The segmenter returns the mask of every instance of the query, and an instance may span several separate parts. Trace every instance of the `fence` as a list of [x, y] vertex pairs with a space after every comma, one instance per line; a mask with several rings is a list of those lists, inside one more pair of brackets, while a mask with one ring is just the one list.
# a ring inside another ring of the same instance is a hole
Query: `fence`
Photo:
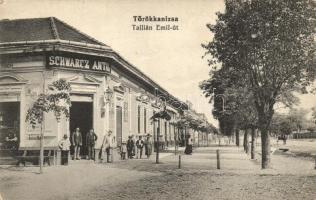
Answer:
[[293, 139], [303, 139], [316, 138], [316, 132], [305, 132], [303, 133], [294, 133], [292, 136]]

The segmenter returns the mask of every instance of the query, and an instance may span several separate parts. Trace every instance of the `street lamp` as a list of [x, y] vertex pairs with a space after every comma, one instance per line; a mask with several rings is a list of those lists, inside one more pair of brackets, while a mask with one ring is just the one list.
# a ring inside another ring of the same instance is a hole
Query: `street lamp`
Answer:
[[104, 93], [105, 99], [107, 104], [108, 103], [109, 103], [113, 95], [113, 91], [108, 87], [110, 86], [108, 86]]
[[[156, 164], [160, 163], [159, 162], [159, 141], [160, 137], [159, 139], [160, 135], [160, 119], [158, 119], [157, 129], [156, 138], [157, 136], [156, 141]], [[155, 88], [155, 98], [157, 104], [158, 102], [158, 98], [157, 100], [158, 96], [158, 88]]]
[[106, 107], [110, 102], [111, 99], [113, 95], [113, 91], [108, 87], [107, 87], [104, 93], [104, 99], [105, 101], [103, 107], [101, 107], [101, 117], [104, 117], [106, 109]]

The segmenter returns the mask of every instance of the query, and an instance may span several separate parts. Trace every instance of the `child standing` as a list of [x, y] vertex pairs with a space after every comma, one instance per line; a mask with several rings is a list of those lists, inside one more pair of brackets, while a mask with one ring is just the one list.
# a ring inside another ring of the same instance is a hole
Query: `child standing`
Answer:
[[121, 145], [121, 151], [120, 149], [121, 153], [121, 159], [124, 160], [126, 159], [127, 148], [127, 144], [124, 140]]

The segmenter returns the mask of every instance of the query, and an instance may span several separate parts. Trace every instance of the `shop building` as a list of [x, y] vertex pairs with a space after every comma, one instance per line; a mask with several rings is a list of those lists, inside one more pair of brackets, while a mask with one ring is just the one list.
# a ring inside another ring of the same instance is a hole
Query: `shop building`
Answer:
[[[19, 150], [39, 149], [40, 126], [33, 128], [25, 121], [26, 112], [37, 98], [39, 94], [47, 92], [52, 82], [61, 79], [67, 80], [71, 86], [71, 104], [69, 121], [63, 117], [58, 123], [52, 113], [45, 114], [44, 131], [44, 142], [45, 149], [56, 149], [59, 141], [65, 134], [69, 135], [76, 127], [80, 128], [84, 138], [89, 129], [93, 128], [98, 136], [96, 151], [100, 148], [103, 136], [111, 129], [116, 139], [116, 145], [118, 146], [131, 135], [135, 136], [149, 134], [156, 140], [158, 127], [160, 132], [160, 140], [164, 141], [166, 145], [174, 145], [178, 131], [172, 122], [176, 120], [180, 113], [188, 108], [186, 104], [176, 98], [105, 44], [83, 33], [62, 21], [53, 17], [40, 18], [9, 20], [0, 20], [0, 148], [4, 148], [4, 139], [10, 131], [17, 132]], [[166, 103], [166, 108], [172, 117], [171, 121], [160, 120], [154, 123], [150, 118], [153, 114], [163, 108], [157, 99], [163, 99]], [[82, 156], [86, 153], [83, 147]]]

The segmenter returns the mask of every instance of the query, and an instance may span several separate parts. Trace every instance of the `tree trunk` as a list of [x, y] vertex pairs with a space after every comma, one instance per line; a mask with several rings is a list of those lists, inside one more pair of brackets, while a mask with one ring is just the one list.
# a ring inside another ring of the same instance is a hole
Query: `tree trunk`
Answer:
[[222, 136], [218, 135], [218, 145], [221, 146], [221, 137]]
[[247, 154], [249, 151], [249, 147], [248, 142], [249, 144], [248, 137], [248, 129], [245, 129], [244, 136], [243, 147], [244, 145], [244, 150]]
[[261, 140], [262, 156], [262, 169], [265, 169], [270, 167], [270, 139], [269, 134], [267, 129], [261, 129]]
[[200, 133], [198, 131], [198, 147], [200, 147]]
[[207, 133], [206, 136], [207, 142], [206, 140], [206, 145], [208, 148], [209, 144], [209, 133]]
[[43, 122], [41, 123], [41, 127], [40, 142], [40, 157], [39, 161], [40, 163], [39, 162], [40, 168], [40, 172], [42, 175], [43, 171], [44, 155], [44, 133], [43, 126]]
[[157, 141], [156, 156], [156, 164], [159, 164], [159, 143], [160, 129], [160, 118], [158, 121], [157, 136]]
[[258, 112], [259, 129], [261, 133], [261, 143], [262, 159], [261, 161], [262, 169], [266, 169], [270, 167], [270, 160], [271, 162], [270, 155], [270, 142], [269, 129], [271, 120], [274, 112], [273, 109], [273, 105], [272, 103], [266, 111], [265, 110], [265, 109], [259, 107]]
[[239, 136], [239, 129], [236, 129], [235, 133], [236, 139], [236, 146], [238, 146], [238, 148], [240, 143]]
[[252, 128], [251, 131], [251, 159], [255, 159], [255, 146], [256, 132], [255, 128]]

